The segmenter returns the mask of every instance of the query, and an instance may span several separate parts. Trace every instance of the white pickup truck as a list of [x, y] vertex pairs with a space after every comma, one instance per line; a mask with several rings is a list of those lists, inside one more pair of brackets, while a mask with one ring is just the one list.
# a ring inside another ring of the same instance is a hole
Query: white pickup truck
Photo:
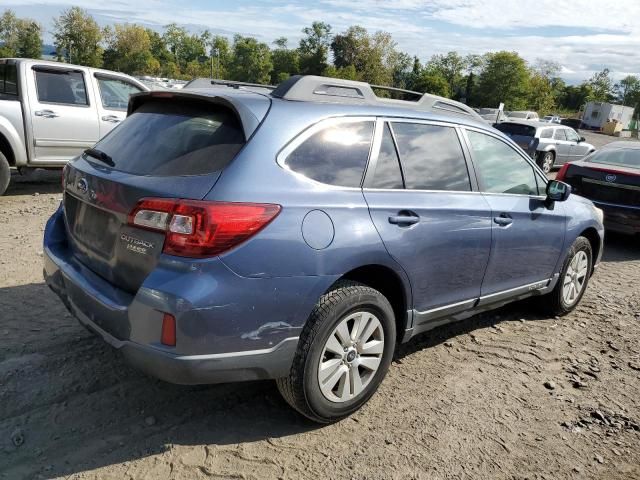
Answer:
[[144, 84], [129, 76], [115, 72], [55, 62], [26, 59], [0, 59], [0, 196], [6, 191], [11, 177], [11, 166], [23, 172], [31, 168], [61, 168], [70, 160], [95, 143], [125, 118], [130, 94], [149, 90]]

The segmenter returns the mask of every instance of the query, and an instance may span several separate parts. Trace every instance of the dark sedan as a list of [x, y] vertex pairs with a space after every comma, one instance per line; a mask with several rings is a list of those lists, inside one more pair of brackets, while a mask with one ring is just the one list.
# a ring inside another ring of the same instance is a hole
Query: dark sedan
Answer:
[[556, 179], [571, 184], [573, 192], [591, 200], [605, 212], [604, 223], [606, 229], [629, 234], [640, 233], [640, 142], [618, 141], [609, 144], [581, 160], [565, 164], [558, 173]]

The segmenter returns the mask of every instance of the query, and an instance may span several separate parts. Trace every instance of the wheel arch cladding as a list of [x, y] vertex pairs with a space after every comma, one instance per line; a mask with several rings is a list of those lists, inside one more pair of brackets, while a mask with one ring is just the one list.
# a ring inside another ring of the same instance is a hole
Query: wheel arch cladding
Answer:
[[586, 237], [591, 245], [592, 253], [592, 261], [591, 274], [594, 270], [594, 265], [599, 254], [600, 253], [601, 245], [600, 237], [596, 229], [591, 226], [580, 233], [580, 236]]
[[9, 142], [4, 135], [0, 133], [0, 151], [5, 157], [10, 166], [15, 166], [15, 156], [12, 148]]

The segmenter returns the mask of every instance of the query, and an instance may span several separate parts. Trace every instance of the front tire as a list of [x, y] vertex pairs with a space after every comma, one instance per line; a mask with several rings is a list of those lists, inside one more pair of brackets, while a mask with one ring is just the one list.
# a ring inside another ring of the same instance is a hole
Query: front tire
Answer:
[[552, 169], [555, 163], [555, 154], [551, 150], [546, 152], [541, 152], [538, 156], [538, 164], [545, 174], [548, 174]]
[[562, 316], [567, 314], [576, 308], [585, 292], [589, 281], [592, 270], [592, 248], [588, 239], [584, 237], [579, 236], [572, 245], [566, 258], [557, 283], [552, 292], [539, 298], [539, 303], [547, 313], [556, 316]]
[[0, 196], [4, 195], [9, 185], [11, 176], [11, 172], [9, 164], [6, 158], [2, 152], [0, 152]]
[[331, 423], [346, 417], [364, 405], [375, 392], [385, 376], [391, 362], [395, 346], [396, 332], [394, 312], [388, 300], [378, 291], [361, 283], [350, 281], [340, 281], [328, 292], [321, 297], [311, 314], [302, 332], [289, 376], [277, 380], [278, 388], [285, 400], [295, 409], [313, 421], [320, 423]]

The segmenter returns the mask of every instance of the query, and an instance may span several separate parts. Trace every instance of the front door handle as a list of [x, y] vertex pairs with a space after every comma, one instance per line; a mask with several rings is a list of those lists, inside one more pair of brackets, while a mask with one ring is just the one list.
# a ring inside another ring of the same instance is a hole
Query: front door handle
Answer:
[[506, 214], [501, 214], [500, 216], [494, 217], [494, 221], [497, 225], [502, 226], [508, 226], [513, 223], [513, 219], [509, 216]]
[[402, 215], [402, 211], [401, 214], [394, 216], [390, 216], [388, 219], [389, 223], [397, 225], [412, 225], [418, 223], [420, 220], [419, 216], [408, 212], [403, 214]]
[[55, 118], [60, 116], [53, 111], [48, 109], [44, 109], [46, 110], [42, 110], [36, 111], [34, 112], [35, 116], [38, 116], [46, 118]]
[[112, 123], [118, 123], [122, 120], [120, 118], [114, 115], [107, 115], [101, 117], [101, 120]]

